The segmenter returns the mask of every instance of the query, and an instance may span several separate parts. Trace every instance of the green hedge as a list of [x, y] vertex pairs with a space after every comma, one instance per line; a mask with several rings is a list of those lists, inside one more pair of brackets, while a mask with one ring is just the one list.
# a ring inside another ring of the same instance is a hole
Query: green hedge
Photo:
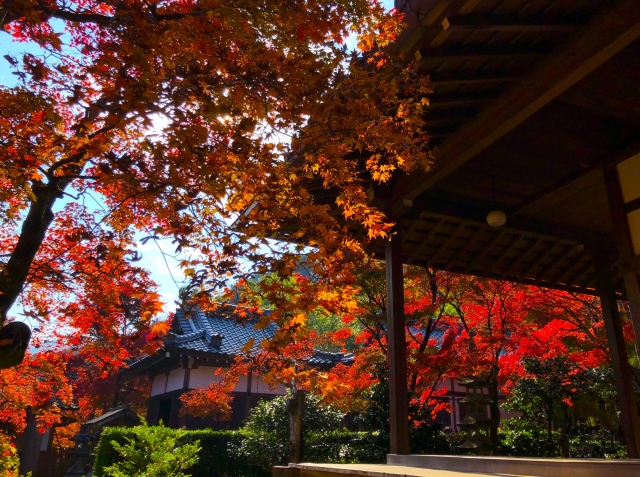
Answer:
[[[271, 473], [263, 469], [250, 464], [244, 459], [236, 458], [230, 451], [229, 447], [234, 444], [238, 444], [242, 439], [242, 433], [237, 431], [193, 430], [195, 431], [184, 431], [184, 444], [199, 440], [201, 448], [198, 461], [188, 472], [194, 477], [268, 477]], [[94, 477], [104, 477], [104, 469], [122, 459], [111, 443], [115, 441], [121, 444], [125, 444], [128, 438], [135, 440], [139, 432], [144, 432], [145, 426], [130, 428], [106, 428], [101, 437], [96, 450], [96, 458], [94, 466]]]
[[[195, 477], [267, 477], [271, 475], [270, 466], [237, 452], [246, 436], [244, 431], [225, 431], [195, 430], [193, 431], [180, 431], [183, 435], [178, 444], [185, 444], [199, 441], [201, 448], [198, 461], [187, 473]], [[331, 463], [384, 463], [388, 452], [388, 439], [379, 433], [335, 431], [310, 434], [305, 437], [303, 456], [304, 461]], [[121, 457], [112, 444], [114, 440], [123, 446], [129, 438], [137, 442], [139, 433], [152, 428], [141, 426], [132, 428], [106, 428], [101, 437], [96, 450], [96, 458], [94, 466], [94, 477], [105, 477], [104, 469], [119, 461]]]
[[386, 455], [389, 451], [389, 443], [387, 437], [378, 432], [361, 432], [335, 431], [324, 433], [317, 433], [306, 437], [303, 450], [303, 460], [318, 463], [386, 463]]

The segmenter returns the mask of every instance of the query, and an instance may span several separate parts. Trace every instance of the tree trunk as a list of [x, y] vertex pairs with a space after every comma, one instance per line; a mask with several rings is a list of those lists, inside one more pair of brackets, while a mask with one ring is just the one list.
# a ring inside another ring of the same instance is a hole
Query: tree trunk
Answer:
[[560, 429], [561, 433], [561, 448], [563, 457], [568, 458], [570, 457], [570, 444], [568, 435], [564, 427]]
[[54, 218], [52, 208], [60, 193], [57, 187], [51, 184], [34, 185], [32, 189], [35, 196], [35, 200], [31, 204], [27, 215], [22, 225], [21, 232], [16, 245], [0, 277], [0, 326], [4, 324], [9, 311], [21, 293], [29, 274], [34, 259], [44, 240], [47, 231]]
[[20, 453], [20, 475], [27, 475], [27, 473], [34, 473], [37, 471], [40, 454], [40, 450], [43, 434], [40, 434], [37, 430], [37, 421], [35, 412], [31, 408], [27, 408], [27, 425], [24, 432], [23, 441], [23, 447]]
[[498, 446], [499, 442], [498, 435], [498, 428], [500, 424], [501, 417], [500, 413], [498, 393], [498, 372], [499, 370], [497, 366], [493, 366], [491, 372], [491, 376], [488, 381], [489, 385], [490, 405], [490, 417], [491, 421], [490, 434], [491, 443], [495, 446]]
[[290, 424], [289, 447], [289, 463], [297, 463], [301, 462], [302, 455], [303, 435], [304, 401], [304, 392], [301, 390], [296, 390], [288, 401], [288, 408]]

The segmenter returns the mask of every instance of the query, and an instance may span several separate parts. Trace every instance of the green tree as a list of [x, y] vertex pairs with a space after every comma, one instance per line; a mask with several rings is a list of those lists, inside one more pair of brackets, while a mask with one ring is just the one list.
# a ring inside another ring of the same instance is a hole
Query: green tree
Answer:
[[177, 431], [160, 425], [152, 427], [144, 426], [136, 428], [135, 437], [125, 436], [126, 444], [121, 444], [113, 440], [112, 445], [120, 456], [121, 460], [105, 468], [103, 475], [111, 477], [191, 477], [186, 471], [196, 464], [201, 447], [198, 440], [191, 443], [180, 444], [180, 439], [184, 437], [185, 431]]
[[523, 362], [526, 375], [517, 382], [508, 401], [504, 406], [506, 410], [522, 412], [522, 419], [530, 423], [535, 427], [546, 427], [547, 437], [551, 441], [555, 423], [561, 421], [567, 423], [569, 419], [569, 405], [578, 392], [576, 385], [576, 377], [580, 370], [565, 357], [557, 357], [547, 360], [541, 360], [537, 358], [525, 358]]
[[[242, 431], [245, 435], [243, 441], [234, 451], [237, 455], [245, 458], [253, 464], [268, 469], [276, 465], [286, 464], [289, 453], [288, 445], [289, 439], [289, 416], [287, 408], [287, 396], [280, 396], [272, 400], [260, 402], [251, 412]], [[319, 398], [306, 393], [305, 400], [305, 411], [303, 421], [304, 436], [338, 430], [341, 424], [344, 414], [330, 406], [321, 405]]]
[[0, 431], [0, 475], [7, 477], [18, 477], [19, 459], [15, 448], [6, 434]]

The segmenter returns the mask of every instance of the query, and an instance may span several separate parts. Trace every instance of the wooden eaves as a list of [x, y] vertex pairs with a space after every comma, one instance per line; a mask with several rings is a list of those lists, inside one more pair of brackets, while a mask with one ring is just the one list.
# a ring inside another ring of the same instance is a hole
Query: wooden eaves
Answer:
[[[371, 183], [371, 199], [392, 202], [401, 228], [405, 263], [585, 293], [595, 293], [595, 273], [590, 255], [595, 249], [615, 260], [617, 253], [610, 231], [612, 227], [602, 170], [640, 152], [640, 140], [634, 138], [640, 124], [640, 103], [629, 105], [630, 112], [622, 113], [607, 105], [607, 89], [600, 90], [599, 110], [580, 103], [583, 92], [614, 81], [632, 96], [637, 89], [633, 76], [622, 81], [617, 76], [640, 49], [636, 40], [640, 35], [640, 2], [629, 0], [619, 2], [564, 0], [472, 0], [468, 1], [416, 0], [396, 5], [405, 12], [409, 29], [399, 42], [398, 52], [409, 61], [417, 57], [421, 70], [431, 76], [434, 92], [425, 120], [437, 161], [433, 171], [395, 177], [390, 188]], [[496, 208], [508, 215], [507, 225], [498, 229], [486, 226], [486, 214]], [[318, 200], [334, 206], [334, 194], [319, 187], [316, 194]], [[369, 244], [370, 252], [384, 256], [384, 242]], [[617, 292], [626, 294], [620, 281]]]

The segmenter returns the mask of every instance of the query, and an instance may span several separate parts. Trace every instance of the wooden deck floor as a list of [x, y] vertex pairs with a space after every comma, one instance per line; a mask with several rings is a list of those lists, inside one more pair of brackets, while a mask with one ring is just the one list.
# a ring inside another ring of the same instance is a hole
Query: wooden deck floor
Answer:
[[300, 472], [300, 477], [342, 477], [345, 475], [357, 475], [369, 477], [469, 477], [527, 477], [523, 475], [487, 473], [473, 473], [428, 469], [404, 466], [364, 464], [324, 464], [303, 463], [296, 465]]

